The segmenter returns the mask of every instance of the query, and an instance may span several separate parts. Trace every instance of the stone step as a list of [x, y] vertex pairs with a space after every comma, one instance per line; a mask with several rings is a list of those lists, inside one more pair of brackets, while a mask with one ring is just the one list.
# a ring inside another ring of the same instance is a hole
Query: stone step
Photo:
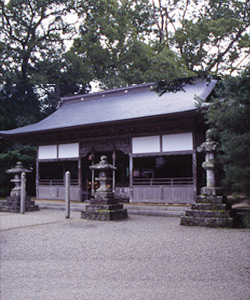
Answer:
[[179, 217], [185, 214], [185, 210], [162, 210], [150, 208], [152, 209], [148, 210], [150, 209], [143, 210], [145, 209], [132, 209], [128, 208], [128, 213], [131, 214], [148, 216], [152, 216], [169, 217]]
[[[175, 217], [179, 217], [182, 215], [184, 215], [186, 210], [190, 209], [190, 205], [145, 205], [133, 203], [134, 204], [124, 204], [124, 208], [126, 208], [129, 214], [141, 215], [150, 216]], [[41, 210], [42, 209], [46, 209], [65, 210], [65, 203], [62, 201], [53, 201], [35, 200], [36, 204], [38, 204]], [[84, 202], [80, 203], [72, 202], [70, 205], [70, 210], [73, 211], [83, 211], [89, 203]]]
[[[1, 206], [0, 204], [0, 212], [10, 212], [10, 208], [7, 206]], [[20, 212], [20, 209], [19, 210]]]
[[[7, 207], [0, 207], [0, 212], [7, 212], [16, 213], [20, 213], [20, 207], [11, 207], [5, 206]], [[33, 206], [35, 207], [29, 207], [25, 208], [25, 212], [39, 211], [39, 207], [37, 206]]]
[[99, 210], [100, 211], [92, 210], [94, 211], [89, 210], [85, 210], [81, 212], [81, 217], [82, 219], [93, 220], [105, 221], [118, 220], [126, 219], [128, 217], [127, 210], [125, 209], [122, 209], [113, 211]]
[[232, 228], [233, 226], [233, 218], [220, 218], [202, 217], [183, 216], [182, 215], [180, 225], [191, 226], [195, 226], [214, 227], [227, 227]]
[[191, 209], [194, 210], [214, 210], [218, 211], [230, 209], [230, 205], [226, 204], [209, 203], [195, 203], [191, 205]]
[[186, 211], [186, 216], [199, 217], [213, 217], [218, 218], [216, 217], [223, 218], [228, 218], [230, 217], [230, 213], [229, 211], [225, 211], [207, 210], [189, 210], [191, 211]]
[[89, 204], [91, 205], [86, 205], [86, 210], [92, 210], [90, 211], [97, 210], [116, 210], [123, 209], [123, 205], [121, 204], [113, 204], [105, 205]]
[[191, 205], [184, 205], [186, 204], [180, 205], [171, 204], [167, 205], [156, 205], [158, 204], [152, 205], [148, 205], [138, 204], [140, 205], [132, 204], [124, 204], [125, 207], [130, 210], [137, 210], [152, 211], [150, 210], [159, 211], [184, 211], [188, 209], [190, 209]]
[[225, 204], [226, 202], [226, 197], [222, 196], [207, 196], [201, 195], [196, 197], [196, 203], [203, 203], [220, 204]]
[[[11, 202], [8, 196], [7, 200], [1, 200], [0, 203], [0, 212], [7, 212], [16, 213], [20, 213], [20, 198], [14, 197], [12, 197], [13, 202], [12, 200]], [[34, 204], [36, 203], [35, 202], [30, 200], [30, 197], [27, 197], [27, 201], [25, 201], [25, 210], [26, 212], [35, 211], [39, 211], [39, 206]]]
[[[1, 203], [0, 206], [1, 207], [7, 207], [16, 208], [20, 208], [21, 204], [20, 206], [20, 202], [19, 204], [5, 204]], [[38, 207], [38, 205], [33, 204], [29, 204], [25, 203], [25, 208], [34, 207]]]
[[91, 199], [90, 203], [93, 204], [101, 204], [105, 205], [114, 204], [119, 204], [119, 203], [118, 199], [112, 198], [110, 199], [106, 198], [108, 199], [102, 198], [103, 199], [98, 199], [92, 198], [94, 199]]

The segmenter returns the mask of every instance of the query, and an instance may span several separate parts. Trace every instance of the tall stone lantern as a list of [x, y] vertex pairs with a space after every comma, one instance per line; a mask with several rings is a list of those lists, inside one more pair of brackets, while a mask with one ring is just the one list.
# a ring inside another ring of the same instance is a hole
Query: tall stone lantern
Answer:
[[196, 196], [196, 203], [192, 204], [191, 209], [185, 212], [185, 216], [181, 216], [181, 225], [192, 226], [219, 227], [233, 227], [233, 213], [234, 212], [230, 211], [231, 206], [227, 202], [227, 198], [222, 195], [222, 190], [220, 187], [216, 187], [215, 171], [218, 165], [215, 161], [215, 152], [217, 147], [217, 143], [212, 140], [212, 131], [210, 128], [206, 133], [206, 141], [200, 145], [197, 149], [198, 152], [205, 152], [205, 161], [202, 165], [206, 172], [206, 186], [201, 188], [201, 195]]
[[222, 191], [220, 187], [216, 187], [215, 172], [216, 169], [218, 169], [218, 163], [215, 162], [215, 152], [218, 145], [218, 143], [212, 140], [212, 131], [210, 128], [206, 133], [206, 141], [200, 145], [197, 149], [198, 152], [202, 152], [205, 153], [205, 162], [203, 162], [202, 167], [205, 169], [206, 173], [206, 186], [201, 188], [201, 194], [204, 195], [217, 195], [222, 193]]
[[[18, 213], [20, 212], [21, 200], [21, 174], [23, 173], [27, 173], [31, 172], [30, 170], [26, 169], [23, 167], [21, 162], [17, 162], [15, 167], [8, 170], [5, 172], [8, 174], [14, 175], [14, 178], [10, 180], [15, 184], [14, 188], [13, 188], [10, 193], [10, 197], [9, 195], [6, 200], [4, 200], [0, 201], [0, 211], [3, 212], [9, 212]], [[25, 198], [25, 211], [38, 211], [39, 207], [32, 201], [30, 197], [26, 195]]]
[[100, 182], [100, 187], [94, 192], [94, 196], [91, 200], [90, 205], [87, 205], [85, 210], [81, 212], [81, 218], [84, 219], [99, 220], [103, 221], [110, 220], [118, 220], [127, 218], [127, 210], [123, 209], [123, 205], [118, 203], [120, 202], [115, 198], [111, 185], [112, 179], [109, 175], [116, 170], [116, 167], [108, 163], [107, 158], [104, 154], [100, 159], [100, 162], [94, 165], [90, 166], [90, 169], [99, 172], [99, 176], [95, 179]]

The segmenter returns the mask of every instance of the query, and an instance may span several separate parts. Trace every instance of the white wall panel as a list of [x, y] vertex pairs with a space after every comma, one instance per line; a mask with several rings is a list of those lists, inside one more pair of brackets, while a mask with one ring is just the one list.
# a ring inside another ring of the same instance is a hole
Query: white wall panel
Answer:
[[39, 146], [38, 149], [38, 159], [56, 159], [57, 157], [57, 145], [45, 145], [43, 146]]
[[58, 150], [58, 158], [62, 159], [63, 158], [72, 158], [79, 157], [79, 144], [77, 143], [72, 143], [68, 144], [60, 144]]
[[133, 154], [148, 153], [160, 152], [160, 136], [150, 136], [146, 137], [138, 137], [132, 138], [132, 152]]
[[184, 133], [167, 135], [163, 135], [162, 138], [162, 147], [163, 152], [178, 151], [194, 150], [193, 149], [193, 140], [192, 133], [190, 132], [188, 133]]

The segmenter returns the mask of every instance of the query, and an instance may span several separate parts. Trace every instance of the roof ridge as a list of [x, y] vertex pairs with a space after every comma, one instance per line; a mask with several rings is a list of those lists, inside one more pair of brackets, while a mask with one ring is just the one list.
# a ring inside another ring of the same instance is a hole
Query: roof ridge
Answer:
[[90, 98], [96, 96], [98, 96], [104, 94], [111, 94], [123, 91], [124, 90], [139, 89], [137, 88], [147, 87], [152, 85], [156, 83], [154, 82], [148, 82], [150, 83], [145, 83], [141, 84], [128, 86], [119, 88], [106, 90], [93, 93], [86, 94], [82, 94], [71, 96], [65, 97], [61, 97], [60, 100], [64, 102], [64, 101], [75, 100], [83, 98]]

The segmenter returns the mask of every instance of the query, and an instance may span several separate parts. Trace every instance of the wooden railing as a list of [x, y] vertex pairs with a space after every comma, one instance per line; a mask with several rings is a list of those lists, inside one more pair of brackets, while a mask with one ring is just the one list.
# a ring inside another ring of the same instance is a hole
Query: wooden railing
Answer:
[[[40, 179], [39, 181], [39, 185], [46, 186], [63, 186], [64, 184], [64, 180], [62, 179]], [[70, 184], [73, 185], [78, 185], [78, 179], [71, 179]]]
[[[185, 177], [183, 178], [133, 178], [133, 185], [143, 185], [150, 186], [155, 185], [153, 186], [162, 185], [168, 185], [172, 186], [181, 185], [192, 185], [193, 183], [193, 178], [191, 177]], [[46, 186], [63, 186], [64, 184], [64, 180], [62, 179], [40, 179], [39, 181], [39, 185]], [[70, 185], [78, 185], [78, 179], [71, 179]]]
[[192, 185], [193, 183], [193, 178], [191, 177], [185, 177], [183, 178], [133, 178], [133, 185], [147, 185], [145, 186], [152, 185], [168, 185], [172, 186], [183, 185]]

